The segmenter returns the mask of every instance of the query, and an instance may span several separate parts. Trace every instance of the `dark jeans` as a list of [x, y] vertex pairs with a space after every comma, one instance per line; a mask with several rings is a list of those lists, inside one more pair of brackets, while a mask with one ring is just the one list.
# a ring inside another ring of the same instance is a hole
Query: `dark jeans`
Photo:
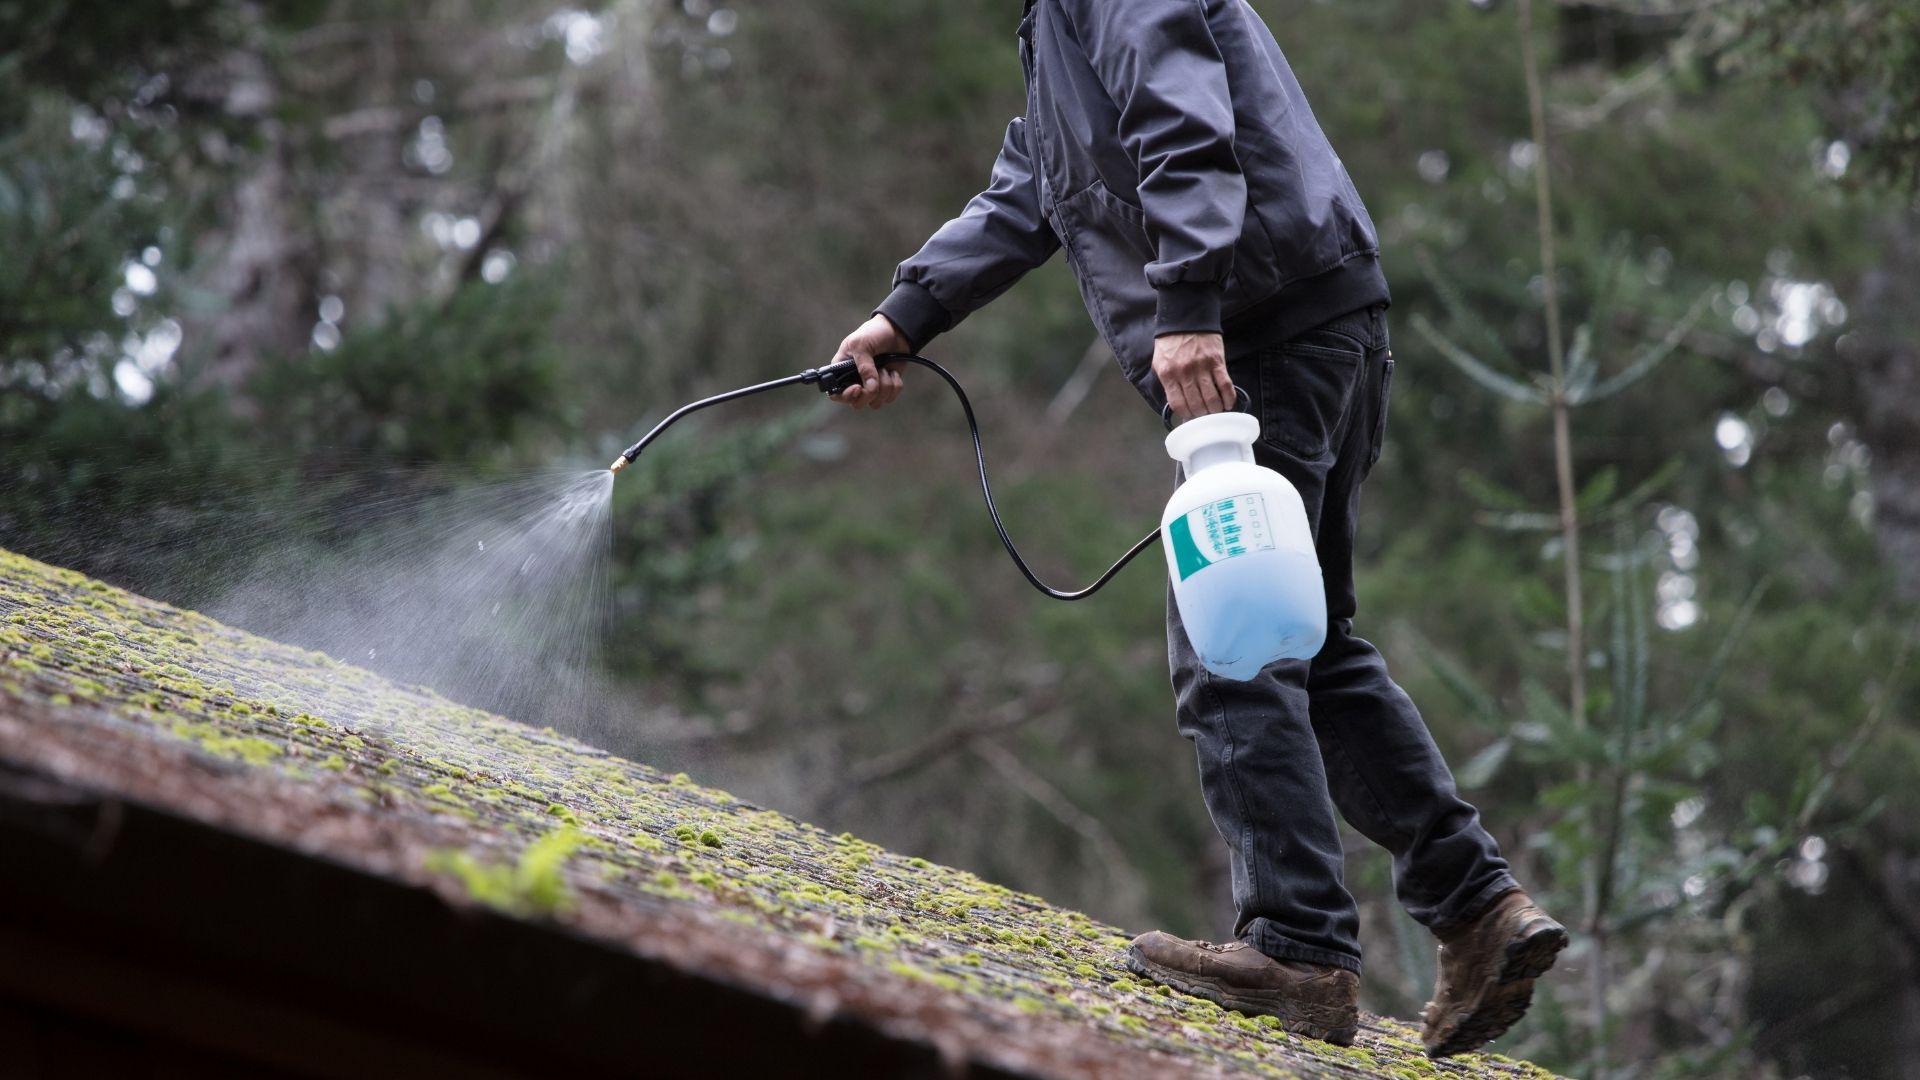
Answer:
[[1452, 776], [1411, 699], [1390, 678], [1378, 649], [1351, 632], [1356, 603], [1352, 565], [1360, 486], [1381, 452], [1393, 362], [1382, 308], [1344, 316], [1230, 365], [1232, 380], [1249, 394], [1263, 427], [1255, 459], [1285, 476], [1300, 491], [1315, 537], [1329, 605], [1328, 640], [1315, 659], [1274, 663], [1250, 683], [1212, 677], [1197, 661], [1169, 593], [1168, 641], [1179, 728], [1195, 745], [1203, 794], [1213, 821], [1230, 848], [1237, 937], [1274, 958], [1360, 969], [1357, 908], [1344, 884], [1342, 843], [1334, 811], [1373, 842], [1392, 852], [1396, 895], [1413, 918], [1440, 933], [1475, 917], [1516, 882], [1474, 807], [1458, 796]]

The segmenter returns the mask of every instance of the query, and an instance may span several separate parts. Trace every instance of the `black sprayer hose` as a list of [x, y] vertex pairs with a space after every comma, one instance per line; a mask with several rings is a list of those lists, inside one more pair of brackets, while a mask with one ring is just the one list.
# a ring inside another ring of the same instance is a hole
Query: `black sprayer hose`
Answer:
[[1022, 557], [1003, 523], [992, 496], [979, 426], [970, 399], [956, 378], [940, 364], [920, 355], [895, 353], [875, 356], [876, 363], [912, 362], [927, 368], [944, 380], [959, 400], [970, 431], [984, 503], [997, 533], [1007, 552], [1028, 582], [1041, 592], [1055, 599], [1066, 601], [1079, 600], [1091, 595], [1105, 585], [1127, 564], [1159, 539], [1159, 529], [1153, 530], [1138, 541], [1092, 583], [1078, 590], [1066, 591], [1054, 588], [1042, 581]]
[[691, 413], [730, 401], [789, 385], [798, 385], [820, 381], [815, 368], [802, 373], [729, 391], [693, 401], [675, 410], [659, 422], [635, 443], [616, 458], [610, 468], [616, 474], [632, 461], [670, 426]]
[[[945, 367], [921, 355], [905, 353], [891, 353], [875, 356], [876, 364], [915, 363], [932, 371], [948, 384], [963, 409], [972, 441], [984, 503], [1003, 546], [1024, 577], [1036, 589], [1054, 599], [1073, 602], [1091, 595], [1107, 584], [1124, 567], [1159, 539], [1159, 529], [1147, 533], [1092, 583], [1074, 592], [1053, 588], [1041, 580], [1022, 557], [1004, 525], [992, 495], [979, 426], [970, 399], [956, 378]], [[817, 384], [823, 393], [834, 394], [859, 382], [860, 373], [854, 360], [844, 359], [822, 368], [805, 370], [799, 374], [730, 391], [687, 404], [667, 416], [622, 455], [610, 466], [616, 473], [632, 461], [671, 424], [690, 413], [728, 401], [788, 385]]]

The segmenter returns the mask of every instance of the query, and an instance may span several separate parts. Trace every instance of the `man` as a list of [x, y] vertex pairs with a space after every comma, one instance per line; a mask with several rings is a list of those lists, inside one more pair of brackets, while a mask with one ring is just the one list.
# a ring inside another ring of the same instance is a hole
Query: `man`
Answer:
[[1424, 1045], [1435, 1058], [1474, 1049], [1504, 1032], [1529, 1006], [1533, 980], [1550, 967], [1568, 934], [1522, 893], [1473, 807], [1461, 799], [1425, 724], [1372, 645], [1352, 634], [1355, 597], [1351, 563], [1359, 486], [1380, 453], [1392, 366], [1383, 314], [1389, 298], [1373, 224], [1267, 27], [1243, 0], [1028, 0], [1018, 35], [1027, 88], [1026, 115], [1010, 123], [988, 187], [896, 271], [893, 291], [837, 353], [857, 359], [863, 381], [839, 396], [850, 407], [882, 408], [902, 392], [901, 373], [874, 365], [876, 353], [916, 351], [1064, 247], [1092, 318], [1143, 397], [1181, 419], [1233, 408], [1240, 387], [1263, 424], [1256, 459], [1290, 479], [1305, 500], [1329, 597], [1328, 641], [1313, 661], [1281, 661], [1245, 684], [1213, 677], [1196, 660], [1171, 599], [1166, 614], [1179, 729], [1195, 744], [1205, 803], [1230, 852], [1237, 941], [1222, 946], [1150, 932], [1134, 940], [1126, 962], [1136, 973], [1244, 1012], [1270, 1014], [1298, 1034], [1347, 1045], [1355, 1037], [1360, 950], [1334, 811], [1393, 855], [1398, 900], [1440, 938], [1438, 986], [1425, 1014]]

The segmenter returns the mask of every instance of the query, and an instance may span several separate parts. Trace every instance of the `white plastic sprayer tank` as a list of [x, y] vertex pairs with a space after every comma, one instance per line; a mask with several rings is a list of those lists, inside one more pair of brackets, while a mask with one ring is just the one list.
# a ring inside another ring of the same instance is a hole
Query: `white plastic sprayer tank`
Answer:
[[1183, 464], [1186, 478], [1168, 502], [1161, 522], [1162, 538], [1176, 603], [1192, 646], [1208, 672], [1244, 682], [1278, 659], [1315, 657], [1325, 642], [1327, 612], [1324, 586], [1302, 500], [1294, 487], [1277, 472], [1254, 463], [1253, 443], [1260, 433], [1259, 420], [1245, 413], [1228, 412], [1199, 417], [1177, 426], [1166, 438], [1167, 454]]

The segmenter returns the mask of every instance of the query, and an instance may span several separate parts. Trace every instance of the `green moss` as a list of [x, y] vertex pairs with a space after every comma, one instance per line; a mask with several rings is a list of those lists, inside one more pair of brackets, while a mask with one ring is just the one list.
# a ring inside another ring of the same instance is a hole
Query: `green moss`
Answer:
[[199, 740], [201, 747], [209, 753], [222, 758], [242, 760], [252, 765], [266, 765], [282, 754], [281, 747], [262, 738], [210, 735]]
[[562, 872], [566, 860], [578, 846], [581, 836], [569, 825], [534, 841], [523, 851], [518, 861], [510, 866], [483, 864], [464, 851], [434, 852], [427, 857], [426, 868], [458, 877], [471, 899], [485, 905], [522, 914], [550, 915], [564, 910], [571, 903]]
[[535, 911], [556, 911], [568, 900], [562, 872], [566, 861], [579, 845], [583, 836], [570, 825], [538, 839], [526, 849], [515, 869], [517, 888]]
[[902, 961], [892, 961], [887, 964], [888, 970], [913, 980], [930, 984], [953, 993], [959, 993], [965, 990], [965, 983], [958, 978], [948, 974], [923, 969]]
[[321, 768], [343, 773], [347, 768], [347, 763], [340, 755], [336, 754], [326, 758], [319, 763]]

